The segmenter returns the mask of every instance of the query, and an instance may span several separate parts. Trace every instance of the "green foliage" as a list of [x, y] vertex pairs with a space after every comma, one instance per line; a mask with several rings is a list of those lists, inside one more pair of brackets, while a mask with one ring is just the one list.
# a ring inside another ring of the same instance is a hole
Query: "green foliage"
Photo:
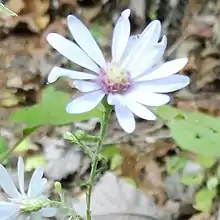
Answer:
[[115, 170], [119, 168], [122, 164], [123, 157], [122, 156], [120, 152], [120, 150], [117, 146], [113, 144], [114, 145], [109, 145], [104, 148], [102, 152], [102, 156], [110, 161], [110, 170]]
[[203, 173], [195, 173], [191, 174], [186, 174], [182, 176], [181, 181], [184, 185], [189, 185], [187, 186], [194, 185], [200, 185], [204, 179], [204, 177]]
[[[220, 155], [220, 120], [208, 115], [198, 112], [185, 112], [182, 110], [169, 106], [162, 106], [154, 109], [160, 118], [164, 120], [166, 124], [170, 129], [171, 135], [174, 140], [181, 149], [192, 152], [196, 154], [195, 158], [195, 162], [202, 166], [204, 170], [198, 173], [191, 173], [183, 174], [181, 181], [184, 184], [189, 186], [191, 185], [195, 185], [198, 187], [203, 187], [196, 193], [194, 207], [197, 211], [209, 212], [211, 211], [213, 200], [217, 195], [217, 191], [219, 183], [219, 179], [220, 174], [218, 175], [220, 169], [216, 166], [217, 159]], [[175, 171], [179, 171], [183, 169], [185, 165], [187, 160], [181, 157], [174, 157], [168, 165], [168, 172]], [[210, 174], [214, 176], [210, 178]], [[207, 173], [209, 175], [204, 175]]]
[[0, 4], [0, 13], [3, 13], [9, 16], [16, 16], [18, 15], [6, 7], [1, 3]]
[[110, 168], [111, 170], [115, 170], [119, 168], [120, 168], [120, 167], [122, 164], [123, 158], [121, 154], [119, 152], [118, 154], [114, 154], [114, 155], [111, 159], [110, 164]]
[[115, 145], [110, 145], [108, 146], [103, 149], [102, 155], [108, 159], [114, 156], [115, 154], [119, 154], [120, 152], [119, 148]]
[[123, 180], [128, 184], [134, 186], [136, 188], [137, 188], [137, 184], [136, 183], [132, 178], [127, 177], [123, 177], [122, 180]]
[[6, 141], [3, 137], [0, 137], [0, 154], [1, 154], [7, 151], [8, 149], [8, 145]]
[[25, 170], [27, 171], [31, 171], [39, 167], [46, 167], [47, 163], [45, 156], [42, 154], [38, 154], [36, 155], [28, 156], [25, 162]]
[[200, 190], [196, 193], [195, 199], [195, 203], [194, 208], [200, 211], [206, 212], [210, 212], [211, 210], [213, 199], [215, 198], [216, 194], [217, 194], [216, 189], [210, 189], [204, 188]]
[[208, 168], [208, 169], [213, 167], [217, 160], [216, 158], [205, 156], [201, 155], [197, 155], [197, 157], [195, 159], [196, 163], [200, 164], [202, 167], [207, 168]]
[[20, 141], [18, 145], [17, 145], [15, 150], [14, 148], [14, 152], [23, 153], [27, 152], [30, 146], [30, 144], [31, 144], [29, 139], [27, 137], [26, 139], [22, 139], [22, 141]]
[[44, 125], [48, 124], [51, 125], [60, 125], [69, 124], [75, 121], [79, 121], [86, 120], [93, 117], [99, 117], [101, 113], [101, 109], [97, 107], [97, 108], [89, 112], [81, 114], [69, 114], [65, 111], [65, 107], [68, 102], [70, 98], [66, 93], [59, 91], [55, 90], [53, 86], [48, 86], [43, 92], [42, 96], [42, 100], [37, 104], [33, 106], [24, 108], [18, 110], [13, 114], [11, 115], [10, 120], [16, 122], [25, 123], [28, 127], [32, 127]]
[[211, 157], [216, 157], [220, 156], [220, 146], [219, 142], [220, 138], [220, 120], [202, 113], [196, 112], [185, 112], [181, 110], [174, 108], [170, 106], [163, 106], [156, 109], [156, 113], [164, 120], [165, 120], [167, 125], [170, 129], [172, 137], [176, 142], [181, 149], [185, 150], [190, 151], [200, 155]]
[[176, 156], [174, 157], [172, 157], [168, 163], [167, 166], [167, 171], [170, 175], [171, 174], [178, 171], [182, 170], [185, 166], [187, 162], [187, 159], [182, 157]]
[[206, 183], [208, 189], [211, 190], [216, 188], [219, 183], [218, 182], [218, 178], [214, 177], [212, 177], [207, 181], [207, 185]]

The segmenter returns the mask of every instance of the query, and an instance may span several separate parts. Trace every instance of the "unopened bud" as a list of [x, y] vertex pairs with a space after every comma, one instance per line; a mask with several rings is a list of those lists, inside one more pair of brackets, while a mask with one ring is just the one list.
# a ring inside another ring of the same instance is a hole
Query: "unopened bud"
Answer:
[[62, 186], [60, 182], [56, 181], [54, 184], [54, 186], [56, 190], [56, 191], [59, 195], [62, 191]]

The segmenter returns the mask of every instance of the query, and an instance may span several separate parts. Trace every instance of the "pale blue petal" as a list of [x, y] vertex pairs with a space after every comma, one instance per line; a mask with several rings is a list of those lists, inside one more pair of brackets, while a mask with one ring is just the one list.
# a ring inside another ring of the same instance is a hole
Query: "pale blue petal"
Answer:
[[140, 35], [132, 35], [134, 36], [130, 36], [125, 49], [122, 57], [121, 60], [124, 60], [127, 55], [127, 53], [128, 55], [130, 51], [134, 46], [138, 39], [139, 39]]
[[166, 36], [163, 36], [162, 41], [153, 46], [149, 48], [148, 49], [148, 50], [140, 52], [136, 63], [132, 63], [134, 64], [128, 66], [127, 69], [130, 73], [131, 74], [131, 78], [133, 79], [144, 73], [144, 72], [148, 70], [158, 63], [162, 57], [166, 48], [167, 44], [167, 40]]
[[57, 208], [49, 207], [45, 207], [47, 208], [42, 208], [39, 212], [41, 216], [46, 217], [51, 217], [55, 216], [57, 212]]
[[100, 69], [94, 61], [80, 48], [74, 43], [60, 35], [60, 34], [55, 33], [51, 33], [47, 36], [47, 40], [51, 45], [51, 46], [55, 49], [61, 54], [73, 62], [79, 65], [95, 72], [98, 73], [100, 72]]
[[149, 106], [160, 106], [166, 104], [170, 101], [170, 97], [168, 95], [162, 94], [158, 94], [151, 91], [145, 83], [141, 83], [137, 85], [134, 84], [133, 89], [129, 92], [124, 95], [127, 100], [132, 100], [141, 104]]
[[142, 87], [145, 87], [146, 91], [158, 93], [169, 93], [175, 91], [176, 91], [185, 87], [190, 83], [190, 81], [189, 77], [183, 75], [179, 75], [178, 74], [170, 76], [169, 76], [165, 78], [158, 79], [141, 82]]
[[115, 111], [117, 119], [121, 127], [124, 131], [128, 133], [132, 133], [135, 129], [135, 121], [133, 113], [125, 106], [124, 105], [116, 104], [115, 107]]
[[150, 73], [149, 74], [145, 74], [142, 76], [134, 80], [136, 81], [144, 81], [158, 79], [167, 77], [177, 73], [183, 69], [186, 64], [187, 64], [188, 60], [187, 58], [180, 58], [178, 59], [174, 59], [176, 60], [169, 61], [165, 63], [161, 66]]
[[67, 105], [66, 110], [68, 113], [73, 114], [77, 114], [87, 112], [95, 108], [101, 101], [105, 95], [105, 93], [101, 90], [97, 90], [99, 91], [95, 91], [84, 94], [81, 96], [74, 99]]
[[76, 80], [73, 82], [73, 86], [77, 89], [82, 92], [90, 92], [95, 91], [101, 89], [101, 85], [97, 84], [99, 83], [93, 82], [80, 80]]
[[90, 58], [94, 60], [97, 64], [103, 68], [107, 67], [106, 66], [106, 63], [103, 55], [99, 47], [91, 34], [87, 28], [79, 19], [72, 15], [69, 15], [67, 19], [67, 21], [68, 27], [73, 37], [79, 46], [87, 53]]
[[21, 195], [18, 191], [11, 177], [6, 169], [0, 164], [0, 184], [6, 194], [12, 198], [14, 198], [18, 199], [22, 196]]
[[116, 24], [113, 32], [112, 49], [112, 58], [113, 62], [119, 62], [124, 52], [127, 45], [130, 34], [130, 20], [129, 22], [130, 11], [131, 10], [127, 9], [123, 11]]
[[44, 189], [45, 183], [46, 183], [46, 179], [43, 178], [44, 169], [43, 168], [39, 168], [37, 169], [36, 169], [31, 178], [28, 189], [28, 197], [33, 198], [38, 196], [41, 195]]
[[25, 218], [25, 220], [43, 220], [43, 218], [39, 212], [34, 212], [36, 213], [31, 213], [29, 217]]
[[18, 204], [9, 203], [5, 202], [0, 202], [0, 220], [7, 220], [13, 217], [18, 215], [20, 210], [20, 208]]
[[25, 195], [24, 188], [24, 162], [22, 158], [20, 157], [19, 156], [17, 167], [17, 169], [18, 183], [21, 194]]
[[151, 111], [141, 104], [138, 103], [130, 100], [129, 100], [125, 103], [127, 103], [127, 106], [131, 112], [132, 112], [137, 116], [143, 119], [148, 120], [156, 120], [156, 117]]
[[157, 43], [161, 34], [161, 26], [160, 21], [156, 20], [154, 21], [153, 21], [148, 25], [140, 36], [140, 37], [122, 62], [121, 67], [124, 69], [130, 69], [132, 66], [137, 65], [138, 65], [139, 59], [141, 54], [145, 53], [146, 55], [146, 51], [148, 51], [150, 55], [151, 51], [148, 49], [150, 48]]
[[94, 80], [98, 78], [98, 75], [90, 73], [81, 72], [72, 70], [66, 69], [59, 67], [53, 67], [51, 71], [48, 76], [48, 81], [49, 83], [53, 83], [60, 77], [61, 77], [65, 76], [70, 78], [71, 79], [76, 80], [74, 79], [85, 80]]

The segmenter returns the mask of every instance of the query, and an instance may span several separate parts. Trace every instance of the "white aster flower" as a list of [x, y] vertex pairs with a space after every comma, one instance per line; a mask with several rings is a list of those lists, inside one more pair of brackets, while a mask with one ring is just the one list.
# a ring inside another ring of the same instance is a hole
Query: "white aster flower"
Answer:
[[44, 207], [44, 205], [47, 200], [47, 198], [42, 195], [46, 181], [43, 177], [43, 169], [41, 168], [36, 169], [31, 178], [28, 189], [27, 193], [25, 193], [24, 184], [24, 163], [22, 158], [19, 158], [17, 167], [18, 189], [15, 185], [11, 177], [6, 169], [0, 164], [0, 184], [4, 191], [9, 197], [7, 202], [0, 201], [0, 220], [30, 220], [34, 219], [38, 220], [44, 217], [51, 217], [55, 215], [57, 209], [50, 207]]
[[139, 36], [130, 36], [130, 24], [129, 20], [130, 10], [128, 9], [122, 12], [116, 24], [113, 32], [112, 49], [112, 59], [110, 62], [106, 61], [99, 47], [88, 30], [81, 21], [72, 15], [68, 16], [67, 21], [68, 27], [76, 43], [69, 40], [56, 33], [50, 33], [47, 38], [48, 42], [61, 54], [73, 62], [89, 70], [88, 72], [80, 72], [57, 67], [53, 68], [48, 77], [48, 82], [53, 83], [61, 76], [67, 76], [74, 80], [73, 86], [85, 94], [74, 99], [67, 105], [66, 110], [69, 113], [83, 113], [91, 110], [97, 106], [106, 95], [108, 104], [113, 105], [119, 124], [126, 132], [130, 133], [134, 131], [135, 127], [135, 120], [134, 115], [147, 120], [155, 120], [156, 116], [145, 106], [159, 106], [168, 103], [170, 100], [169, 96], [163, 93], [172, 92], [182, 88], [189, 84], [189, 78], [182, 75], [173, 75], [181, 70], [187, 64], [187, 58], [182, 58], [167, 62], [158, 68], [156, 66], [163, 56], [167, 43], [167, 39], [164, 35], [161, 40], [161, 23], [157, 20], [151, 22]]

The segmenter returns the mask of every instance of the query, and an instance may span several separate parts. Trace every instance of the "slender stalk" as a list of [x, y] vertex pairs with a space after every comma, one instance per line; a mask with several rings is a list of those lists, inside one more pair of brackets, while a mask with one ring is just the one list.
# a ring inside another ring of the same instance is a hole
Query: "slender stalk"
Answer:
[[7, 158], [8, 158], [10, 154], [12, 154], [15, 149], [29, 136], [36, 131], [39, 127], [40, 126], [35, 126], [37, 127], [34, 127], [30, 129], [28, 129], [29, 131], [25, 133], [21, 139], [17, 142], [16, 142], [14, 146], [9, 149], [4, 154], [0, 156], [0, 163], [4, 163]]
[[91, 197], [93, 185], [94, 184], [97, 170], [97, 166], [99, 161], [99, 156], [101, 152], [103, 144], [103, 143], [106, 133], [109, 119], [112, 109], [105, 101], [104, 105], [105, 109], [102, 116], [101, 126], [100, 130], [100, 134], [99, 138], [100, 138], [97, 143], [96, 148], [94, 155], [92, 159], [92, 165], [90, 175], [88, 182], [88, 186], [87, 190], [86, 199], [87, 211], [86, 209], [87, 220], [91, 220]]

